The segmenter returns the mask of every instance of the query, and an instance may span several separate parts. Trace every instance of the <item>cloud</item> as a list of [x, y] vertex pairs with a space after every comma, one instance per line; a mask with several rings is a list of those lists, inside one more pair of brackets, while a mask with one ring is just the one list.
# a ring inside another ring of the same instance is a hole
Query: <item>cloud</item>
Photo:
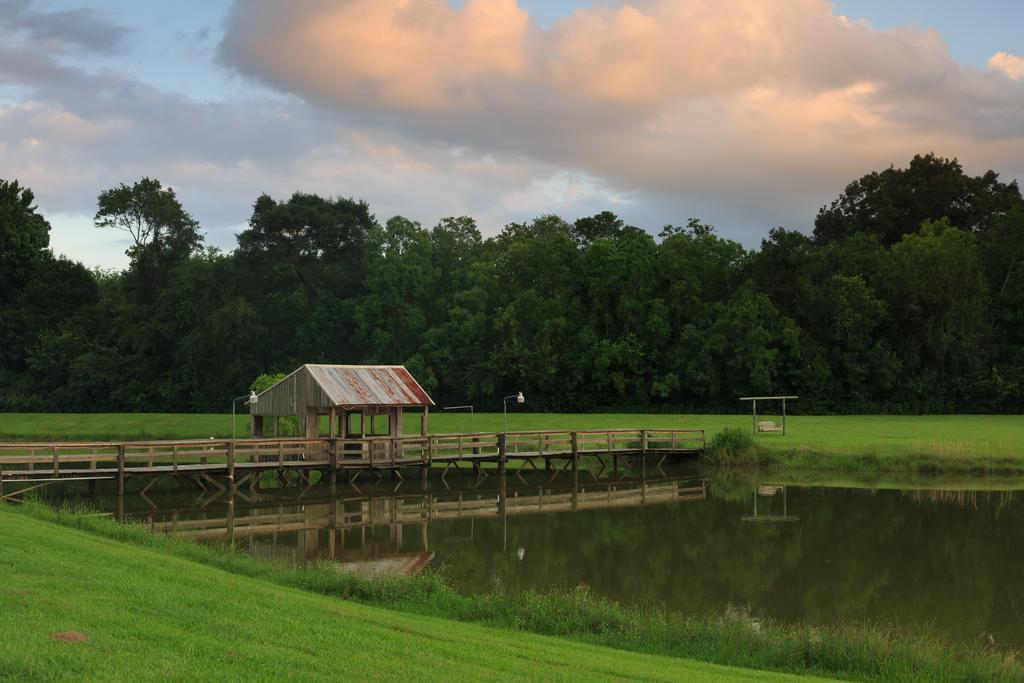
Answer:
[[[970, 173], [996, 168], [1005, 176], [1024, 175], [1024, 81], [1007, 78], [1013, 54], [978, 70], [954, 62], [936, 32], [904, 29], [883, 31], [838, 15], [825, 0], [713, 0], [601, 2], [541, 28], [512, 0], [343, 0], [245, 1], [233, 6], [217, 54], [218, 65], [229, 67], [228, 95], [211, 102], [144, 84], [127, 53], [119, 70], [84, 68], [75, 54], [117, 44], [118, 29], [79, 30], [100, 17], [80, 14], [76, 30], [25, 3], [0, 0], [0, 12], [17, 20], [0, 23], [0, 176], [28, 183], [54, 226], [54, 248], [92, 263], [110, 264], [121, 247], [103, 246], [90, 220], [99, 191], [148, 175], [174, 187], [214, 244], [231, 249], [260, 192], [284, 198], [297, 190], [367, 199], [380, 219], [399, 213], [429, 225], [446, 215], [473, 214], [488, 235], [507, 223], [554, 211], [569, 219], [611, 208], [631, 223], [653, 229], [697, 215], [717, 225], [724, 234], [753, 246], [772, 225], [808, 228], [816, 211], [855, 177], [928, 151], [960, 158]], [[271, 88], [252, 87], [252, 78]]]
[[[361, 101], [381, 106], [417, 109], [438, 109], [479, 104], [480, 83], [517, 77], [527, 72], [525, 45], [530, 31], [527, 15], [513, 0], [469, 0], [461, 11], [452, 8], [443, 0], [417, 0], [413, 2], [382, 2], [371, 0], [306, 2], [298, 6], [269, 0], [264, 2], [236, 4], [230, 20], [232, 28], [221, 46], [226, 60], [251, 74], [287, 88], [295, 86], [318, 97], [342, 103]], [[316, 68], [308, 68], [310, 56], [316, 60]]]
[[[881, 30], [837, 14], [827, 0], [645, 0], [595, 3], [541, 30], [512, 0], [470, 0], [459, 10], [443, 0], [356, 0], [281, 4], [267, 0], [238, 3], [228, 23], [220, 59], [243, 73], [362, 125], [417, 140], [432, 140], [485, 153], [520, 155], [557, 168], [575, 169], [618, 192], [673, 198], [677, 204], [745, 206], [748, 225], [760, 216], [783, 216], [800, 228], [853, 177], [927, 151], [961, 158], [974, 173], [993, 167], [1012, 175], [1024, 172], [1024, 83], [1008, 85], [1003, 75], [956, 64], [937, 32], [911, 29]], [[1000, 58], [995, 70], [1013, 61]]]
[[20, 31], [25, 33], [38, 48], [54, 51], [82, 50], [105, 53], [114, 52], [120, 48], [127, 33], [126, 29], [106, 21], [95, 10], [84, 8], [47, 12], [33, 10], [29, 0], [1, 0], [0, 5], [0, 19], [9, 31]]
[[989, 68], [1002, 73], [1014, 80], [1019, 80], [1024, 79], [1024, 57], [1005, 52], [996, 52], [988, 61]]

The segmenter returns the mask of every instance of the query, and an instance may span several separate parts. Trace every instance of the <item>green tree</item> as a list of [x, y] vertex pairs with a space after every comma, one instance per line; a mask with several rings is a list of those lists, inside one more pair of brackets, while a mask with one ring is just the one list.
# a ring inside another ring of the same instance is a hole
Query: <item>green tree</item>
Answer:
[[[893, 255], [899, 267], [894, 308], [903, 342], [896, 352], [914, 380], [904, 384], [903, 391], [910, 400], [921, 401], [931, 410], [948, 410], [971, 397], [971, 384], [989, 371], [991, 358], [989, 312], [989, 295], [980, 253], [975, 236], [953, 226], [946, 219], [925, 223], [919, 233], [906, 235], [893, 249]], [[934, 401], [928, 401], [928, 395], [934, 395]]]
[[969, 232], [983, 232], [994, 218], [1003, 214], [1022, 201], [1017, 182], [1004, 183], [999, 181], [998, 174], [990, 170], [980, 176], [967, 176], [956, 159], [946, 159], [930, 154], [914, 156], [907, 169], [890, 168], [880, 172], [872, 172], [851, 183], [831, 205], [820, 210], [815, 221], [814, 236], [821, 243], [840, 240], [858, 232], [873, 233], [884, 245], [894, 245], [905, 235], [916, 232], [924, 221], [948, 218], [951, 224]]

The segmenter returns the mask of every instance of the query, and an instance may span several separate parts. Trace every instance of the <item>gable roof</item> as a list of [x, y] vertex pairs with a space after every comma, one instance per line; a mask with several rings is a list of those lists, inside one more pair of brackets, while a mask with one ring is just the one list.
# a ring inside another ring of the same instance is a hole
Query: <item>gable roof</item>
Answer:
[[363, 406], [406, 407], [431, 406], [435, 404], [404, 366], [306, 364], [259, 394], [257, 403], [250, 407], [251, 413], [261, 415], [301, 415], [309, 407], [321, 408], [340, 407], [351, 408]]
[[337, 365], [308, 364], [304, 366], [336, 406], [378, 405], [383, 406], [414, 406], [433, 405], [435, 404], [404, 366]]

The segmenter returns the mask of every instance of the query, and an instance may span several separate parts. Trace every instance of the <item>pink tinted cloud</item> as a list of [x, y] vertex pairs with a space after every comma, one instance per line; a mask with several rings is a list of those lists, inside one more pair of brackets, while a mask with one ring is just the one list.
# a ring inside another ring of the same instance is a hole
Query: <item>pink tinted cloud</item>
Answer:
[[956, 64], [936, 31], [911, 29], [881, 30], [837, 14], [827, 0], [646, 0], [598, 2], [561, 20], [545, 31], [537, 27], [513, 0], [471, 0], [459, 9], [442, 0], [350, 0], [343, 2], [246, 2], [237, 4], [222, 47], [222, 58], [244, 72], [348, 116], [371, 110], [384, 115], [359, 119], [405, 137], [528, 157], [554, 166], [581, 170], [624, 192], [649, 191], [703, 200], [790, 202], [788, 213], [810, 215], [851, 178], [875, 167], [905, 163], [914, 153], [935, 152], [1012, 174], [1024, 171], [1024, 84], [1010, 83], [994, 69], [1013, 72], [1013, 56], [998, 59], [989, 72]]
[[495, 79], [522, 77], [528, 70], [526, 45], [531, 30], [528, 15], [512, 0], [468, 0], [462, 9], [454, 9], [443, 0], [348, 0], [344, 2], [317, 2], [283, 3], [274, 0], [241, 3], [233, 14], [232, 28], [222, 47], [229, 59], [281, 86], [299, 89], [316, 97], [337, 102], [406, 109], [441, 109], [473, 105], [478, 101], [480, 86]]

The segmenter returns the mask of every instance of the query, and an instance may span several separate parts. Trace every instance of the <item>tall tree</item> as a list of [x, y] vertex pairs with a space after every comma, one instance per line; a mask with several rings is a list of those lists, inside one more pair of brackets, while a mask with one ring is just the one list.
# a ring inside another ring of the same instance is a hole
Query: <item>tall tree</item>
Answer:
[[968, 176], [956, 159], [945, 159], [930, 153], [923, 156], [916, 154], [906, 169], [889, 168], [880, 172], [872, 172], [849, 184], [841, 195], [827, 207], [822, 207], [815, 221], [814, 236], [821, 243], [840, 240], [858, 232], [870, 232], [886, 245], [896, 244], [904, 235], [916, 232], [924, 221], [947, 218], [953, 226], [971, 232], [982, 232], [994, 218], [1004, 214], [1021, 201], [1021, 195], [1016, 181], [1005, 183], [999, 181], [998, 174], [990, 170], [980, 176]]
[[143, 303], [152, 303], [162, 282], [167, 278], [171, 269], [201, 249], [203, 238], [197, 221], [184, 209], [172, 188], [163, 186], [158, 179], [143, 178], [130, 186], [123, 184], [103, 192], [98, 197], [94, 224], [99, 228], [113, 228], [127, 233], [132, 241], [126, 253], [131, 259], [136, 294]]

